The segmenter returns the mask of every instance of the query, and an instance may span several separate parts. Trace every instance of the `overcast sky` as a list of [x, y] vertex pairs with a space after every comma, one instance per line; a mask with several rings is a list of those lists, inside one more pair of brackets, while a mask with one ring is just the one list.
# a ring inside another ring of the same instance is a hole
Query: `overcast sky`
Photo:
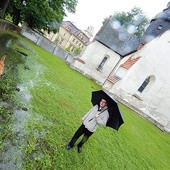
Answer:
[[123, 11], [127, 12], [131, 10], [134, 6], [139, 7], [140, 7], [145, 14], [149, 19], [153, 18], [155, 15], [165, 9], [167, 5], [170, 0], [78, 0], [78, 3], [76, 9], [76, 13], [74, 14], [68, 14], [68, 16], [64, 18], [64, 21], [70, 21], [76, 25], [78, 29], [83, 30], [87, 29], [88, 25], [94, 27], [94, 33], [95, 35], [102, 25], [103, 20], [116, 12], [120, 12]]

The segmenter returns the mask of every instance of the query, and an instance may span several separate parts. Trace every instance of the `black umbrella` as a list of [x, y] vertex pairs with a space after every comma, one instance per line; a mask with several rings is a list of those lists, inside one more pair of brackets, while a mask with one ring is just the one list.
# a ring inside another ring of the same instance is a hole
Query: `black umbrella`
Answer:
[[110, 127], [116, 130], [118, 130], [120, 126], [124, 123], [123, 116], [123, 115], [120, 110], [118, 105], [117, 101], [110, 96], [105, 92], [102, 90], [98, 90], [100, 91], [94, 91], [92, 92], [92, 96], [91, 101], [93, 105], [99, 104], [102, 98], [103, 98], [107, 99], [108, 103], [108, 106], [109, 118], [107, 122], [106, 126]]

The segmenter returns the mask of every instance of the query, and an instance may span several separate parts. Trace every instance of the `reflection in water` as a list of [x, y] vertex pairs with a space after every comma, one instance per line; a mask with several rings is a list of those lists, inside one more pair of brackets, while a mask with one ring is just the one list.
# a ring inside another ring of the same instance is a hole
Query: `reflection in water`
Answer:
[[5, 34], [1, 35], [0, 36], [0, 48], [5, 49], [3, 50], [7, 50], [9, 47], [10, 49], [10, 47], [14, 40], [15, 41], [18, 39], [10, 35], [7, 34], [3, 35]]
[[[25, 111], [15, 106], [15, 103], [11, 103], [7, 101], [2, 102], [0, 99], [0, 106], [9, 108], [13, 107], [13, 114], [10, 115], [10, 118], [7, 123], [8, 125], [1, 133], [3, 137], [3, 141], [0, 141], [3, 146], [0, 150], [0, 169], [7, 170], [11, 170], [15, 169], [19, 170], [23, 169], [22, 165], [23, 163], [24, 153], [21, 147], [25, 147], [28, 145], [26, 141], [25, 136], [27, 136], [27, 132], [25, 130], [27, 123], [31, 117], [31, 110]], [[0, 54], [7, 52], [9, 56], [6, 62], [5, 75], [3, 79], [1, 79], [1, 85], [6, 85], [8, 81], [17, 81], [17, 83], [21, 83], [21, 85], [27, 89], [25, 85], [26, 84], [22, 85], [22, 83], [26, 83], [22, 76], [26, 74], [24, 69], [26, 65], [30, 65], [31, 70], [34, 70], [34, 78], [37, 71], [33, 62], [30, 58], [27, 53], [37, 56], [37, 53], [29, 46], [23, 41], [17, 38], [7, 34], [1, 35], [0, 33]], [[29, 88], [25, 91], [16, 92], [16, 99], [20, 98], [22, 102], [23, 108], [25, 105], [30, 108], [29, 102], [32, 96], [29, 92]], [[33, 77], [28, 75], [32, 72], [27, 71], [26, 69], [28, 79]], [[0, 124], [2, 120], [3, 121], [1, 116], [0, 118]], [[13, 83], [14, 89], [15, 91], [15, 83]], [[8, 127], [10, 123], [10, 128]], [[3, 134], [8, 133], [10, 134]]]

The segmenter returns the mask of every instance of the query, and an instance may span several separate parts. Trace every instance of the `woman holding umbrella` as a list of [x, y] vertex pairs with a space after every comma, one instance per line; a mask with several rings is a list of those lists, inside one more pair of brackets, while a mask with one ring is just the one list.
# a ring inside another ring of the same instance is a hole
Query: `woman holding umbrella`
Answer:
[[78, 138], [82, 135], [84, 135], [83, 136], [82, 140], [78, 143], [77, 148], [78, 146], [78, 152], [79, 154], [82, 150], [82, 147], [83, 145], [88, 139], [96, 130], [98, 126], [106, 126], [106, 124], [108, 120], [109, 116], [108, 107], [108, 100], [106, 98], [102, 98], [99, 103], [100, 104], [97, 104], [88, 112], [87, 113], [82, 119], [82, 124], [75, 133], [68, 145], [66, 147], [67, 150], [72, 149], [74, 145]]
[[82, 147], [83, 145], [93, 133], [94, 132], [96, 131], [97, 127], [101, 125], [110, 127], [118, 131], [119, 127], [124, 123], [123, 116], [123, 115], [120, 110], [117, 102], [115, 99], [102, 90], [98, 90], [100, 91], [96, 91], [92, 92], [92, 96], [91, 101], [94, 107], [82, 118], [82, 124], [79, 128], [75, 133], [68, 145], [66, 147], [67, 151], [68, 150], [73, 147], [78, 138], [82, 135], [84, 135], [83, 136], [82, 140], [78, 143], [78, 150], [79, 154], [82, 150]]

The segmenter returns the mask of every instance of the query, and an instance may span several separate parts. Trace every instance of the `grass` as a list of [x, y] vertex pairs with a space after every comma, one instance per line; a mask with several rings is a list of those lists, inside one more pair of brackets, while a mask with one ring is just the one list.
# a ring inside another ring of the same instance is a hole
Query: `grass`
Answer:
[[[92, 91], [102, 89], [95, 82], [82, 75], [78, 72], [70, 68], [64, 61], [39, 47], [22, 36], [7, 32], [1, 33], [0, 36], [1, 41], [0, 46], [2, 53], [6, 51], [10, 54], [6, 61], [6, 70], [5, 74], [0, 81], [0, 88], [1, 92], [0, 105], [0, 153], [2, 156], [0, 159], [0, 166], [10, 169], [21, 169], [32, 170], [36, 169], [43, 170], [83, 170], [87, 169], [94, 170], [111, 170], [122, 169], [134, 170], [138, 169], [143, 170], [168, 170], [170, 166], [169, 157], [170, 159], [170, 135], [161, 131], [151, 123], [120, 103], [120, 107], [124, 115], [125, 122], [118, 132], [108, 127], [103, 127], [99, 128], [84, 146], [82, 153], [78, 155], [76, 147], [68, 151], [64, 148], [81, 123], [81, 118], [89, 109], [92, 105], [90, 101]], [[13, 167], [10, 167], [9, 162], [12, 162]], [[9, 153], [14, 154], [13, 158]]]

